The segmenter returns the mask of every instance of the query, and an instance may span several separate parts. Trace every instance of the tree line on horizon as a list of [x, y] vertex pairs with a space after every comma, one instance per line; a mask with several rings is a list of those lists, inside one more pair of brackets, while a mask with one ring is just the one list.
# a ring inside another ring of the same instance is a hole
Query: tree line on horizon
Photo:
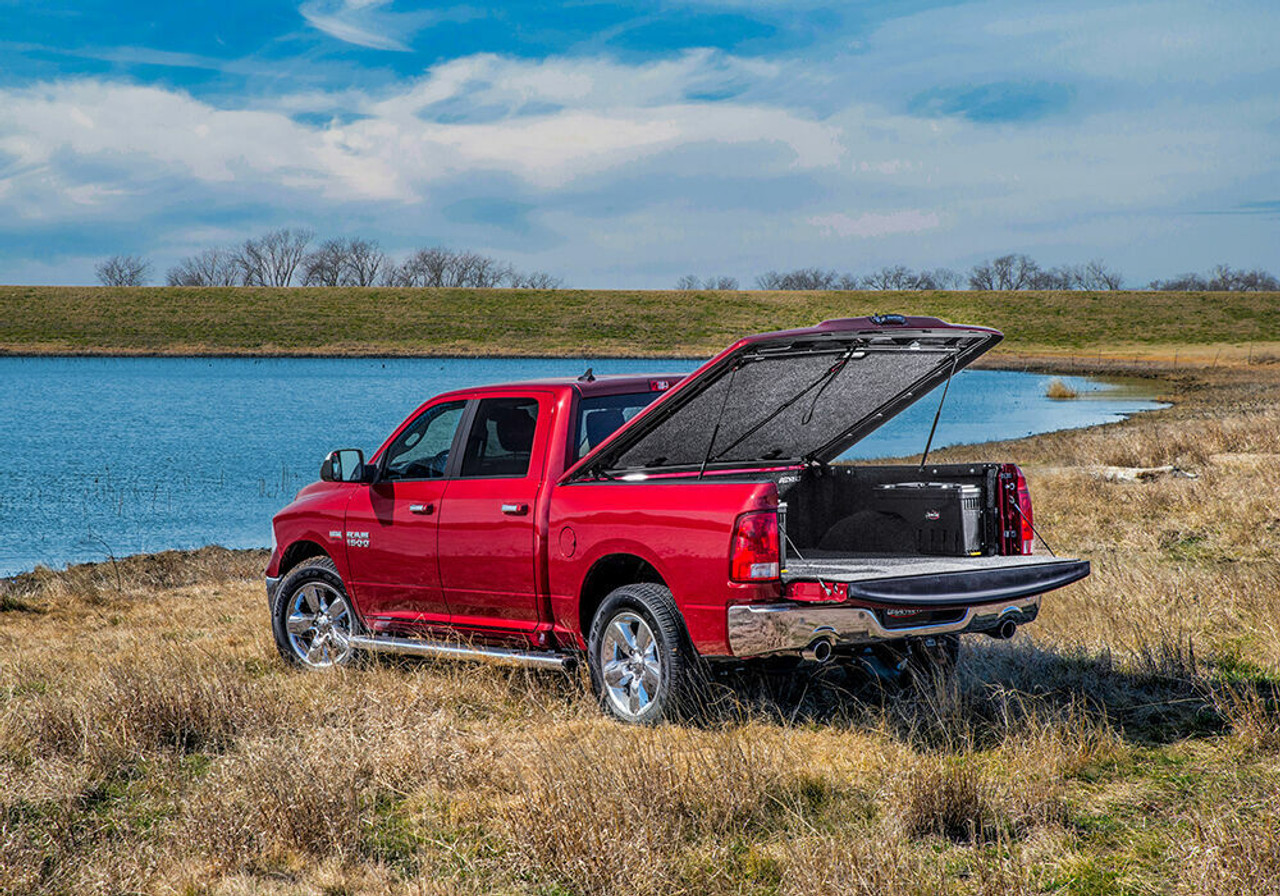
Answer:
[[[237, 246], [210, 248], [180, 260], [165, 273], [167, 286], [366, 286], [561, 289], [564, 281], [545, 272], [522, 273], [503, 261], [472, 251], [434, 247], [418, 249], [398, 263], [383, 251], [376, 241], [355, 237], [316, 241], [314, 230], [282, 228], [245, 241]], [[1007, 254], [978, 263], [964, 274], [945, 267], [918, 271], [903, 265], [886, 266], [864, 275], [814, 267], [767, 271], [755, 278], [755, 288], [770, 291], [874, 290], [879, 291], [970, 290], [982, 291], [1069, 290], [1103, 291], [1124, 289], [1124, 276], [1102, 260], [1045, 268], [1026, 254]], [[1243, 270], [1220, 263], [1205, 274], [1189, 273], [1148, 283], [1147, 289], [1160, 291], [1280, 291], [1280, 279], [1263, 269]], [[95, 267], [99, 282], [106, 286], [145, 286], [153, 269], [149, 261], [137, 255], [115, 255]], [[674, 289], [685, 291], [732, 291], [741, 288], [736, 277], [720, 275], [702, 278], [689, 274], [678, 279]]]
[[[914, 270], [903, 265], [887, 266], [868, 274], [860, 275], [813, 267], [782, 271], [771, 270], [755, 278], [755, 288], [768, 291], [839, 290], [910, 291], [935, 290], [1012, 291], [1027, 290], [1069, 290], [1108, 291], [1124, 289], [1124, 276], [1099, 259], [1087, 263], [1044, 268], [1026, 254], [1008, 254], [979, 263], [963, 274], [948, 268]], [[1280, 283], [1277, 277], [1261, 269], [1241, 270], [1218, 264], [1205, 275], [1189, 273], [1165, 280], [1152, 280], [1146, 288], [1157, 291], [1279, 291]], [[736, 290], [740, 286], [734, 277], [716, 276], [700, 279], [693, 274], [680, 277], [675, 286], [676, 290]]]
[[[376, 241], [359, 238], [333, 238], [317, 242], [314, 230], [281, 228], [231, 247], [213, 247], [182, 259], [165, 273], [165, 285], [178, 287], [243, 286], [364, 286], [558, 289], [563, 281], [545, 272], [522, 273], [509, 264], [479, 253], [436, 247], [418, 249], [399, 262], [384, 252]], [[138, 255], [115, 255], [97, 265], [94, 271], [103, 286], [145, 286], [150, 277], [152, 264]]]

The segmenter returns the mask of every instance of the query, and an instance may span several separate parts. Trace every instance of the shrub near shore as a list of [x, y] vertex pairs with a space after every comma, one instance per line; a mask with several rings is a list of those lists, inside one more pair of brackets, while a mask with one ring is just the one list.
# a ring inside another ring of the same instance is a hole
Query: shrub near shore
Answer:
[[[1039, 527], [1058, 551], [1092, 558], [1095, 575], [1046, 599], [1041, 619], [1011, 642], [967, 642], [956, 682], [887, 695], [832, 674], [790, 683], [754, 673], [734, 679], [733, 707], [700, 726], [622, 727], [603, 719], [578, 681], [547, 673], [448, 663], [374, 663], [324, 676], [289, 672], [274, 654], [261, 584], [262, 553], [204, 549], [24, 575], [0, 586], [0, 782], [0, 892], [539, 893], [1260, 893], [1280, 890], [1276, 821], [1280, 806], [1280, 720], [1274, 687], [1280, 674], [1280, 455], [1280, 370], [1184, 370], [1164, 382], [1175, 407], [1110, 426], [937, 454], [939, 461], [1004, 456], [1024, 463], [1031, 477]], [[1194, 470], [1199, 478], [1115, 483], [1092, 475], [1094, 465], [1163, 466]]]

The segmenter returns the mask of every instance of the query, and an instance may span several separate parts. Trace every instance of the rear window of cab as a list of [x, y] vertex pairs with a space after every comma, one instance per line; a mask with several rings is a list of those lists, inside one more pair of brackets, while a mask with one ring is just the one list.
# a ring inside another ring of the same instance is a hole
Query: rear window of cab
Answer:
[[575, 437], [572, 449], [571, 463], [576, 461], [591, 451], [661, 395], [662, 391], [647, 391], [642, 393], [589, 397], [580, 400], [574, 429]]

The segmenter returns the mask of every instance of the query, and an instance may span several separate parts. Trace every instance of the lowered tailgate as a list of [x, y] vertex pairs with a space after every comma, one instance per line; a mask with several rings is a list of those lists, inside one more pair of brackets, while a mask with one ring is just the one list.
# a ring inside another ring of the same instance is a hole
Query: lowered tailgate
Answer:
[[810, 557], [789, 561], [783, 575], [785, 602], [729, 606], [727, 620], [731, 654], [741, 657], [796, 652], [821, 640], [833, 646], [866, 644], [908, 638], [999, 631], [1032, 622], [1038, 614], [1041, 594], [1088, 576], [1089, 561], [1028, 556], [964, 557]]
[[1031, 555], [968, 557], [919, 556], [853, 557], [826, 557], [809, 555], [804, 559], [789, 558], [782, 576], [786, 596], [796, 600], [837, 601], [856, 600], [876, 603], [959, 606], [1020, 598], [1057, 589], [1087, 576], [1091, 568], [1087, 560], [1042, 557]]

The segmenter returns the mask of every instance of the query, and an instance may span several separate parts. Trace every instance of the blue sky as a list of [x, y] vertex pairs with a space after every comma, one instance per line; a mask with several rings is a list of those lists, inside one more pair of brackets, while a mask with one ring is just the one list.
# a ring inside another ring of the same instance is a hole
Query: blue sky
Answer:
[[0, 283], [89, 283], [95, 261], [115, 252], [144, 254], [159, 273], [183, 256], [281, 226], [311, 227], [323, 235], [375, 237], [394, 255], [428, 244], [480, 250], [583, 287], [670, 287], [682, 273], [735, 275], [746, 285], [763, 270], [814, 265], [861, 273], [888, 264], [964, 269], [993, 254], [1022, 251], [1049, 265], [1106, 259], [1133, 283], [1221, 263], [1280, 271], [1280, 59], [1274, 51], [1280, 11], [1274, 3], [909, 2], [832, 4], [733, 0], [639, 3], [415, 4], [366, 0], [21, 3], [0, 0]]

